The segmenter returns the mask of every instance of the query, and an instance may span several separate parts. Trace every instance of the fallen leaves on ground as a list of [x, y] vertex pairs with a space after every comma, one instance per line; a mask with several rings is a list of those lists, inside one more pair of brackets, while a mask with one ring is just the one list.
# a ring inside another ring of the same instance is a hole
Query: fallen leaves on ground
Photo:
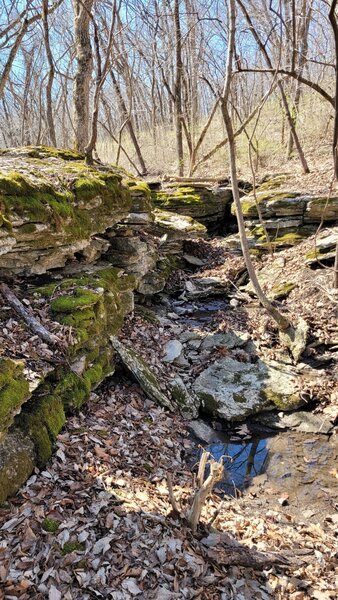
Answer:
[[[182, 506], [186, 506], [191, 489], [191, 472], [187, 465], [192, 445], [181, 418], [165, 411], [146, 399], [136, 385], [119, 380], [106, 385], [98, 396], [94, 394], [85, 412], [71, 418], [57, 443], [57, 451], [44, 470], [35, 472], [20, 493], [0, 508], [0, 598], [87, 600], [94, 598], [111, 598], [115, 600], [142, 599], [226, 599], [311, 598], [335, 598], [337, 570], [337, 542], [334, 520], [326, 522], [326, 527], [295, 520], [276, 510], [267, 512], [262, 502], [251, 498], [226, 499], [211, 530], [207, 526], [221, 502], [221, 496], [214, 494], [206, 506], [199, 535], [194, 538], [185, 522], [172, 516], [165, 479], [167, 471], [173, 473], [175, 496]], [[237, 566], [241, 562], [248, 566]]]

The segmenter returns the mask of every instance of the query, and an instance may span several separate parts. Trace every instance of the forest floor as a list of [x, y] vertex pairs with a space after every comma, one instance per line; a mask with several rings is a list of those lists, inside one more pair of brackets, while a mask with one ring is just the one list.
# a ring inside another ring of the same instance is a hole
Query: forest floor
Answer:
[[[122, 376], [106, 380], [79, 415], [71, 417], [57, 441], [55, 454], [44, 470], [35, 472], [19, 493], [0, 507], [0, 599], [88, 600], [94, 598], [125, 600], [132, 598], [165, 600], [198, 598], [202, 600], [255, 599], [329, 600], [335, 598], [338, 584], [337, 555], [338, 504], [334, 494], [338, 470], [326, 474], [331, 484], [320, 491], [325, 497], [325, 509], [318, 519], [300, 505], [296, 511], [289, 503], [282, 480], [275, 490], [268, 485], [249, 487], [245, 493], [236, 497], [225, 496], [217, 487], [205, 506], [197, 535], [193, 535], [183, 516], [193, 493], [192, 465], [197, 445], [182, 417], [170, 413], [147, 399], [138, 385]], [[335, 418], [338, 402], [332, 363], [325, 369], [325, 355], [337, 336], [337, 298], [331, 287], [332, 270], [326, 268], [303, 272], [301, 258], [315, 242], [310, 238], [300, 246], [277, 254], [285, 260], [285, 278], [298, 277], [298, 286], [278, 305], [293, 318], [302, 316], [309, 321], [315, 360], [322, 344], [323, 369], [312, 391], [318, 398], [316, 412]], [[217, 311], [203, 327], [222, 332], [234, 328], [248, 332], [263, 353], [270, 357], [276, 350], [276, 332], [269, 319], [262, 318], [261, 308], [248, 295], [234, 288], [233, 303]], [[141, 311], [136, 311], [127, 321], [121, 335], [121, 340], [143, 353], [165, 389], [167, 380], [174, 374], [173, 366], [162, 362], [159, 346], [177, 335], [180, 319], [178, 314], [168, 325], [168, 316], [157, 322], [150, 322]], [[191, 252], [207, 261], [201, 274], [229, 279], [240, 269], [242, 259], [229, 253], [222, 240], [193, 242]], [[175, 495], [183, 515], [178, 517], [172, 512], [166, 481], [167, 473], [172, 473]], [[22, 352], [30, 353], [30, 343], [36, 344], [37, 356], [44, 352], [36, 340], [25, 339], [21, 326], [14, 321], [7, 332], [14, 328], [21, 332]], [[178, 270], [170, 282], [171, 292], [181, 288], [191, 275]], [[191, 375], [198, 373], [201, 366], [197, 362], [191, 368]], [[7, 312], [7, 324], [14, 318]], [[222, 351], [216, 348], [210, 358]]]

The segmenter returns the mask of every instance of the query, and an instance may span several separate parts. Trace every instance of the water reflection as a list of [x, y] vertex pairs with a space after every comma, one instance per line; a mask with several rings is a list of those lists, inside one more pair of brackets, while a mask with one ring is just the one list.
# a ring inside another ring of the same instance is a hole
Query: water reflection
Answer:
[[226, 494], [236, 496], [236, 489], [243, 490], [250, 485], [253, 478], [263, 473], [266, 469], [268, 456], [267, 439], [251, 439], [247, 441], [234, 442], [232, 441], [212, 443], [205, 448], [216, 461], [223, 457], [224, 469], [224, 479], [217, 487], [222, 489]]

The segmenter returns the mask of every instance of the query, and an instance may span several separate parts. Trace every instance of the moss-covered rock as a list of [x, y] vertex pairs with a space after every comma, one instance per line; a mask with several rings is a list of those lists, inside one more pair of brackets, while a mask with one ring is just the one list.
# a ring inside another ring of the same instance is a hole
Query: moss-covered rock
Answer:
[[227, 357], [216, 361], [204, 371], [197, 379], [194, 385], [194, 390], [201, 403], [202, 410], [211, 415], [230, 421], [242, 420], [252, 414], [277, 408], [281, 410], [293, 410], [304, 404], [306, 400], [299, 387], [299, 376], [296, 369], [288, 365], [276, 361], [264, 362], [260, 359], [254, 363], [238, 361]]
[[226, 187], [210, 188], [204, 185], [198, 184], [185, 184], [173, 183], [163, 189], [152, 191], [152, 196], [155, 206], [161, 209], [190, 217], [200, 222], [207, 227], [210, 232], [212, 232], [220, 229], [224, 221], [227, 206], [229, 206], [232, 200], [232, 193], [230, 188]]
[[53, 444], [65, 423], [65, 414], [62, 400], [55, 392], [49, 393], [49, 384], [45, 384], [29, 402], [25, 404], [20, 414], [16, 418], [15, 424], [30, 437], [34, 445], [36, 457], [36, 464], [40, 467], [44, 466], [52, 454]]
[[163, 392], [155, 376], [151, 371], [149, 367], [142, 357], [135, 351], [121, 343], [116, 337], [112, 337], [111, 340], [113, 347], [118, 354], [123, 364], [126, 368], [138, 382], [148, 397], [152, 400], [160, 405], [173, 410], [173, 405]]
[[6, 358], [0, 358], [0, 439], [12, 424], [15, 416], [20, 410], [22, 405], [31, 395], [28, 381], [24, 374], [24, 363], [21, 361], [16, 361]]
[[[102, 233], [128, 215], [132, 202], [128, 187], [122, 183], [123, 174], [112, 168], [102, 167], [88, 167], [81, 159], [81, 155], [69, 151], [34, 147], [21, 149], [0, 155], [0, 269], [7, 269], [14, 273], [41, 274], [53, 268], [60, 267], [77, 252], [83, 251], [90, 243], [93, 235]], [[18, 155], [22, 158], [18, 168]]]
[[306, 207], [305, 216], [305, 222], [315, 222], [319, 223], [323, 220], [325, 222], [334, 222], [338, 220], [338, 197], [321, 197], [312, 199], [310, 197]]
[[9, 496], [15, 493], [18, 489], [32, 473], [35, 465], [35, 459], [34, 446], [30, 437], [18, 429], [14, 429], [4, 439], [0, 441], [0, 503], [4, 501]]

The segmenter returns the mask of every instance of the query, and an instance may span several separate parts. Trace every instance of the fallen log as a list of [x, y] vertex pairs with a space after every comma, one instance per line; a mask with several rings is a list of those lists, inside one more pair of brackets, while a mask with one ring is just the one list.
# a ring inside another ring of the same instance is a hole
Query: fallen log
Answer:
[[0, 283], [0, 290], [4, 298], [12, 309], [19, 315], [33, 333], [39, 336], [43, 341], [52, 346], [58, 346], [60, 347], [64, 345], [60, 338], [46, 329], [33, 315], [28, 312], [20, 300], [15, 295], [5, 283]]

